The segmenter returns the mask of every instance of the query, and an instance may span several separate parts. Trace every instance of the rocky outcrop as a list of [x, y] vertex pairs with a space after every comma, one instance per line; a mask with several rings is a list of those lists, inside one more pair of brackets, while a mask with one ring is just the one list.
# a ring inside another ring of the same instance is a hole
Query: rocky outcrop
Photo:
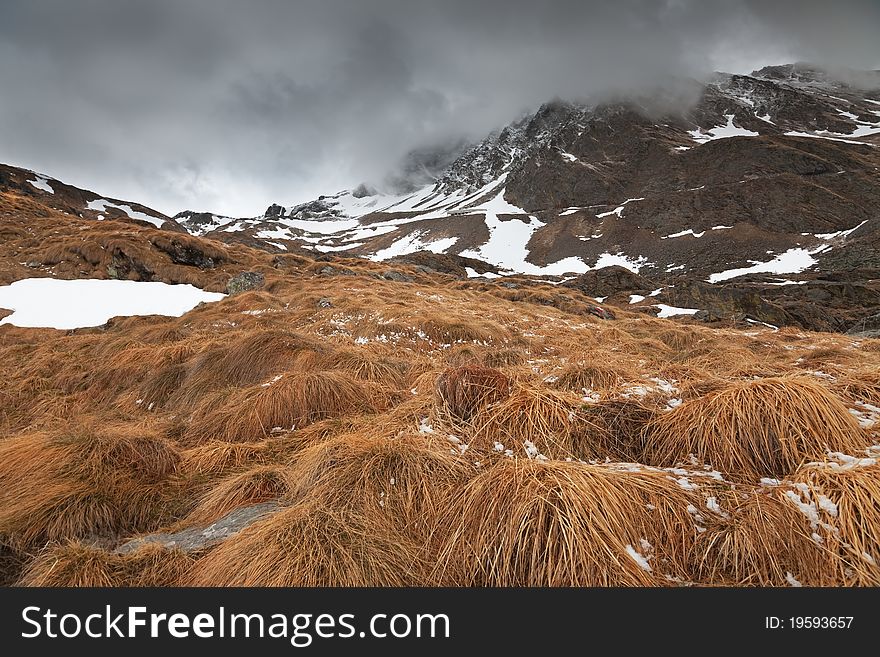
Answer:
[[261, 288], [265, 281], [264, 275], [258, 272], [252, 272], [243, 272], [231, 278], [227, 284], [227, 293], [233, 295], [248, 291], [255, 290]]
[[148, 544], [159, 545], [166, 548], [176, 548], [188, 553], [197, 552], [217, 544], [238, 533], [250, 525], [275, 512], [281, 507], [275, 502], [266, 502], [245, 507], [237, 508], [215, 522], [207, 526], [189, 528], [174, 532], [158, 533], [138, 537], [123, 544], [114, 551], [122, 555], [132, 552]]
[[590, 271], [564, 282], [562, 286], [579, 290], [590, 296], [607, 297], [622, 292], [628, 292], [632, 293], [647, 292], [657, 289], [659, 285], [623, 267], [615, 265]]

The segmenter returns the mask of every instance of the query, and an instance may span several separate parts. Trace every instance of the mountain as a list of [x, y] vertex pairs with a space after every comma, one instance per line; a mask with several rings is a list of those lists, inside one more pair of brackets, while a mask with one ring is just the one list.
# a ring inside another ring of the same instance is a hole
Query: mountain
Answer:
[[[880, 338], [877, 292], [875, 104], [869, 74], [840, 80], [804, 67], [778, 68], [596, 106], [556, 101], [456, 154], [445, 149], [415, 155], [398, 186], [363, 187], [246, 219], [189, 211], [172, 220], [137, 204], [103, 197], [27, 170], [3, 166], [0, 197], [0, 586], [879, 586], [880, 565]], [[676, 115], [669, 109], [683, 96], [696, 99]]]
[[102, 196], [94, 192], [69, 185], [49, 176], [27, 169], [0, 164], [0, 190], [8, 201], [11, 194], [24, 201], [31, 200], [55, 211], [84, 218], [99, 220], [111, 219], [143, 226], [148, 225], [165, 230], [184, 232], [183, 227], [174, 220], [162, 213], [140, 204]]
[[174, 218], [191, 233], [280, 252], [340, 254], [378, 260], [411, 260], [417, 252], [462, 257], [486, 263], [480, 270], [465, 268], [470, 276], [500, 274], [538, 276], [582, 286], [575, 277], [612, 265], [637, 273], [650, 289], [620, 287], [607, 302], [630, 303], [651, 312], [664, 312], [660, 303], [715, 321], [735, 318], [829, 330], [850, 330], [880, 310], [880, 240], [878, 167], [880, 163], [880, 73], [873, 71], [829, 73], [805, 64], [766, 67], [749, 75], [716, 74], [708, 83], [676, 80], [658, 91], [594, 103], [554, 100], [467, 149], [415, 191], [380, 193], [366, 185], [293, 206], [271, 205], [262, 216], [247, 219], [186, 212]]

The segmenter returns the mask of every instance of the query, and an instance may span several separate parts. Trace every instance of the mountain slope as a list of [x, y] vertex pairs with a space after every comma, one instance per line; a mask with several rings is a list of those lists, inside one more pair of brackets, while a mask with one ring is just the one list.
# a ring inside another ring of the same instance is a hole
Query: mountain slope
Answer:
[[[875, 71], [849, 75], [846, 82], [804, 64], [764, 68], [748, 76], [720, 74], [706, 84], [677, 82], [696, 101], [683, 110], [660, 93], [594, 104], [555, 102], [493, 134], [455, 159], [436, 181], [406, 195], [380, 194], [365, 186], [291, 207], [271, 206], [263, 216], [245, 220], [187, 213], [176, 217], [190, 232], [276, 251], [335, 253], [385, 260], [405, 258], [418, 251], [461, 256], [489, 263], [483, 271], [567, 278], [607, 266], [621, 266], [652, 281], [663, 293], [641, 305], [674, 304], [673, 288], [698, 285], [708, 316], [744, 315], [759, 321], [790, 323], [843, 331], [874, 312], [880, 301], [877, 285], [880, 191], [877, 172], [880, 165], [880, 78]], [[804, 306], [823, 297], [829, 282], [812, 283], [842, 270], [853, 272], [847, 284], [859, 286], [859, 303], [842, 303], [822, 316]], [[755, 313], [754, 308], [706, 301], [719, 283], [773, 298], [791, 308]], [[789, 287], [790, 280], [808, 287], [781, 293], [772, 286]]]

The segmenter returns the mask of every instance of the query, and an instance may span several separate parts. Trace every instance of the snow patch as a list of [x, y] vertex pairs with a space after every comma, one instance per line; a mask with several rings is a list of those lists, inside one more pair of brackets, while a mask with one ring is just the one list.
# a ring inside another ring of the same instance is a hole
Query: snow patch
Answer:
[[34, 187], [40, 190], [53, 194], [55, 193], [53, 188], [48, 184], [48, 179], [40, 175], [36, 175], [36, 180], [33, 181], [29, 180], [27, 182]]
[[190, 285], [171, 285], [159, 282], [143, 282], [124, 280], [97, 280], [91, 279], [63, 280], [47, 278], [33, 278], [20, 280], [0, 288], [0, 308], [12, 309], [14, 313], [1, 320], [0, 324], [9, 324], [21, 327], [40, 327], [66, 329], [99, 326], [115, 316], [159, 315], [179, 317], [202, 302], [214, 302], [224, 298], [224, 294], [207, 292]]
[[114, 208], [120, 210], [126, 214], [132, 219], [143, 221], [147, 222], [159, 228], [163, 225], [164, 221], [157, 218], [138, 211], [133, 210], [130, 206], [123, 204], [117, 204], [105, 199], [96, 199], [88, 203], [87, 209], [94, 210], [101, 212], [106, 212], [107, 208]]

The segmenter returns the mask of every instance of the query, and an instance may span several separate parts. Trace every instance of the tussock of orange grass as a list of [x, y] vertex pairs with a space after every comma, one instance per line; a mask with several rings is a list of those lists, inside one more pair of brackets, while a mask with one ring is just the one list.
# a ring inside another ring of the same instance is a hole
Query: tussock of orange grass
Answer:
[[803, 462], [822, 458], [827, 450], [853, 453], [861, 451], [866, 445], [857, 423], [844, 404], [826, 389], [812, 379], [792, 377], [739, 382], [697, 399], [689, 400], [671, 412], [660, 414], [646, 427], [645, 460], [652, 465], [671, 466], [685, 461], [690, 454], [737, 479], [752, 481], [764, 476], [783, 477], [789, 475]]
[[509, 331], [503, 327], [489, 320], [483, 320], [472, 317], [457, 317], [446, 314], [442, 316], [438, 315], [418, 322], [419, 329], [436, 343], [451, 344], [465, 342], [472, 342], [482, 344], [489, 344], [509, 338]]
[[247, 465], [258, 465], [263, 463], [266, 457], [267, 445], [265, 441], [249, 443], [209, 442], [186, 450], [181, 453], [181, 471], [196, 475], [216, 475]]
[[154, 544], [147, 545], [127, 554], [119, 554], [81, 543], [69, 542], [62, 545], [48, 548], [31, 563], [16, 585], [34, 587], [157, 587], [177, 585], [183, 576], [193, 564], [194, 559], [180, 550], [170, 549]]
[[432, 447], [422, 434], [387, 437], [363, 435], [344, 435], [303, 450], [293, 462], [290, 478], [294, 483], [291, 495], [292, 500], [319, 500], [325, 507], [343, 511], [353, 509], [372, 523], [389, 523], [408, 533], [424, 538], [453, 491], [462, 484], [473, 470], [469, 463], [448, 451], [449, 443]]
[[175, 449], [158, 435], [138, 432], [138, 427], [110, 426], [86, 431], [84, 427], [57, 435], [27, 434], [0, 441], [0, 535], [14, 545], [26, 547], [49, 541], [98, 535], [109, 536], [149, 529], [172, 517], [181, 501], [172, 502], [175, 489], [174, 474], [180, 457]]
[[880, 466], [875, 458], [848, 458], [841, 461], [833, 460], [806, 466], [796, 473], [794, 480], [806, 484], [806, 490], [797, 491], [803, 499], [801, 504], [810, 503], [822, 517], [823, 523], [818, 530], [828, 548], [838, 554], [836, 578], [850, 586], [880, 586]]
[[405, 386], [410, 369], [410, 365], [406, 361], [384, 357], [377, 357], [358, 351], [339, 351], [328, 360], [328, 365], [334, 369], [349, 373], [360, 380], [383, 384], [391, 388], [401, 388]]
[[482, 349], [468, 344], [457, 345], [446, 351], [444, 361], [447, 366], [452, 367], [472, 366], [479, 367], [483, 365], [484, 358]]
[[528, 354], [524, 349], [502, 348], [488, 351], [483, 358], [485, 366], [496, 368], [520, 365], [526, 362], [528, 358]]
[[585, 459], [604, 458], [608, 455], [608, 436], [599, 425], [589, 420], [584, 412], [584, 404], [580, 395], [527, 384], [518, 384], [507, 398], [483, 411], [472, 420], [473, 429], [469, 441], [471, 448], [492, 451], [496, 442], [517, 453], [528, 442], [532, 443], [543, 456], [560, 459], [570, 457]]
[[730, 380], [718, 377], [700, 378], [684, 380], [680, 387], [681, 398], [686, 400], [691, 399], [696, 399], [717, 391], [730, 385]]
[[177, 449], [158, 432], [145, 424], [133, 425], [118, 424], [102, 427], [90, 424], [70, 428], [54, 442], [69, 449], [70, 457], [66, 466], [68, 471], [90, 480], [118, 477], [149, 484], [164, 480], [174, 474], [180, 461], [180, 455]]
[[861, 401], [880, 406], [880, 367], [857, 370], [846, 374], [838, 378], [834, 385], [835, 390], [842, 396], [853, 401]]
[[664, 575], [683, 578], [696, 531], [687, 509], [692, 500], [689, 494], [663, 473], [646, 471], [622, 471], [603, 466], [575, 463], [503, 459], [469, 481], [438, 520], [432, 548], [438, 554], [434, 577], [443, 585], [472, 586], [646, 586], [666, 583]]
[[844, 363], [854, 359], [859, 355], [851, 350], [846, 350], [838, 346], [827, 346], [809, 350], [803, 353], [798, 360], [798, 364], [805, 367], [817, 367], [826, 364]]
[[705, 339], [705, 333], [698, 329], [683, 326], [679, 327], [666, 327], [652, 334], [652, 336], [677, 352], [681, 352], [692, 349]]
[[403, 536], [375, 527], [358, 515], [307, 504], [300, 504], [280, 511], [250, 526], [221, 544], [195, 563], [185, 584], [199, 586], [300, 586], [311, 587], [390, 586], [425, 585], [424, 566], [421, 548], [412, 544]]
[[456, 419], [467, 421], [483, 408], [503, 400], [511, 394], [511, 379], [496, 369], [474, 366], [465, 366], [445, 370], [437, 380], [436, 391], [438, 402]]
[[182, 522], [181, 526], [204, 525], [214, 522], [236, 508], [279, 499], [290, 493], [296, 484], [292, 478], [290, 466], [270, 465], [262, 465], [230, 476], [213, 485], [211, 489], [202, 496], [195, 508]]
[[834, 576], [835, 567], [833, 554], [813, 538], [814, 531], [809, 520], [790, 499], [789, 495], [799, 496], [799, 491], [787, 485], [778, 487], [762, 488], [728, 493], [718, 505], [727, 514], [726, 518], [707, 512], [700, 512], [707, 529], [698, 536], [695, 548], [695, 566], [699, 579], [707, 582], [743, 586], [789, 586], [796, 582], [809, 586], [835, 585], [840, 583]]
[[598, 363], [594, 364], [571, 364], [566, 366], [558, 375], [556, 379], [552, 384], [554, 388], [576, 392], [581, 392], [585, 390], [609, 390], [619, 385], [623, 378], [620, 374], [618, 367], [610, 365]]
[[738, 378], [750, 376], [772, 376], [783, 370], [778, 368], [774, 369], [767, 362], [757, 358], [751, 351], [734, 344], [726, 348], [714, 350], [704, 353], [697, 352], [686, 358], [685, 362], [695, 368], [723, 378]]
[[208, 397], [195, 411], [185, 437], [190, 443], [199, 443], [208, 440], [220, 440], [230, 442], [248, 442], [270, 435], [274, 428], [289, 429], [298, 428], [317, 421], [345, 415], [375, 412], [380, 400], [376, 387], [356, 380], [346, 373], [331, 371], [283, 374], [275, 381]]
[[656, 413], [655, 409], [637, 399], [605, 399], [586, 405], [583, 410], [584, 418], [602, 428], [602, 435], [606, 437], [602, 443], [603, 448], [611, 459], [637, 463], [643, 452], [642, 437], [644, 430]]
[[327, 349], [313, 340], [292, 332], [277, 330], [258, 330], [242, 334], [232, 341], [211, 346], [194, 357], [187, 365], [187, 374], [180, 391], [173, 401], [184, 405], [192, 403], [208, 391], [227, 386], [245, 386], [264, 382], [280, 372], [291, 371], [302, 371], [315, 369], [326, 354]]
[[21, 572], [27, 561], [27, 556], [23, 554], [0, 535], [0, 586], [11, 586], [19, 579]]

